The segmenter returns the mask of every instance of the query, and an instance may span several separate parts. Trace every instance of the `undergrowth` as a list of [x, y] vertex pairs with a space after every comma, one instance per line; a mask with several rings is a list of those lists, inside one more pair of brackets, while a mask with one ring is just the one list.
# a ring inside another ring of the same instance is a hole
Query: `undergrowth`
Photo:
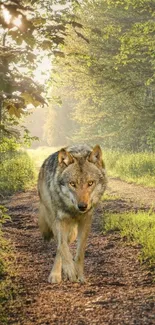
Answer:
[[120, 214], [114, 213], [109, 213], [105, 214], [103, 224], [103, 228], [104, 232], [115, 231], [119, 231], [122, 237], [126, 237], [128, 241], [137, 243], [141, 245], [141, 250], [140, 257], [141, 261], [148, 261], [151, 266], [155, 266], [155, 213], [139, 211], [138, 213], [132, 212], [124, 213]]
[[0, 180], [0, 194], [3, 195], [7, 194], [11, 194], [17, 191], [24, 190], [25, 190], [33, 186], [35, 182], [36, 178], [36, 172], [35, 167], [33, 162], [26, 152], [20, 151], [12, 151], [10, 152], [5, 152], [1, 154], [0, 175], [1, 175]]
[[[105, 162], [108, 175], [112, 177], [117, 177], [128, 182], [132, 182], [143, 185], [153, 187], [155, 186], [155, 153], [125, 153], [114, 151], [103, 151], [103, 158]], [[27, 149], [27, 152], [30, 157], [35, 163], [36, 167], [39, 168], [45, 159], [51, 154], [60, 149], [57, 147], [45, 147], [41, 146], [35, 149]]]
[[6, 304], [8, 304], [9, 305], [12, 301], [12, 299], [16, 289], [12, 282], [11, 278], [14, 274], [14, 270], [13, 266], [14, 260], [14, 255], [10, 247], [9, 243], [4, 237], [2, 229], [2, 225], [10, 218], [7, 214], [7, 210], [4, 206], [0, 206], [0, 324], [7, 324]]
[[124, 153], [112, 151], [106, 151], [103, 153], [103, 157], [105, 161], [107, 170], [109, 176], [116, 177], [118, 177], [123, 180], [130, 182], [134, 182], [138, 184], [147, 185], [145, 186], [155, 187], [155, 154], [153, 153]]
[[[35, 182], [36, 178], [36, 170], [35, 166], [33, 162], [26, 152], [21, 149], [21, 145], [13, 138], [1, 138], [0, 143], [0, 199], [17, 191], [25, 190], [33, 186]], [[14, 270], [14, 255], [10, 244], [8, 240], [4, 238], [2, 226], [8, 218], [7, 210], [4, 206], [0, 205], [0, 324], [7, 324], [7, 313], [6, 309], [12, 304], [13, 298], [16, 294], [16, 287], [12, 280], [12, 276], [15, 277]]]
[[47, 157], [53, 153], [59, 150], [59, 148], [57, 147], [51, 147], [41, 146], [35, 149], [27, 149], [27, 152], [30, 157], [34, 161], [37, 168], [39, 168]]

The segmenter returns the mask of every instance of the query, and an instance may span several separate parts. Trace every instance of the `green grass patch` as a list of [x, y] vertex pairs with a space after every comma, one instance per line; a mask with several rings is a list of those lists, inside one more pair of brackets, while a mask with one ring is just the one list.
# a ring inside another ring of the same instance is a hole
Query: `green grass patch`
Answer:
[[14, 266], [13, 268], [14, 260], [14, 255], [9, 243], [4, 237], [2, 229], [2, 225], [6, 222], [6, 220], [11, 218], [7, 215], [7, 210], [4, 206], [0, 206], [0, 324], [7, 324], [7, 322], [6, 304], [8, 305], [12, 303], [13, 295], [15, 294], [16, 290], [15, 286], [12, 282], [11, 277], [15, 275], [14, 272]]
[[35, 163], [36, 167], [39, 168], [47, 157], [53, 153], [59, 150], [61, 148], [55, 147], [47, 147], [42, 146], [41, 148], [41, 146], [35, 149], [27, 149], [27, 152], [30, 157]]
[[8, 241], [4, 240], [2, 230], [2, 226], [8, 218], [9, 219], [10, 219], [6, 212], [7, 212], [7, 209], [3, 206], [0, 205], [0, 248], [1, 246], [0, 253], [0, 278], [2, 278], [2, 277], [5, 273], [6, 267], [6, 263], [4, 262], [6, 262], [3, 255], [5, 255], [5, 254], [7, 250], [7, 242]]
[[7, 194], [11, 194], [17, 191], [24, 190], [25, 190], [34, 186], [36, 179], [36, 169], [34, 163], [27, 153], [22, 151], [9, 151], [11, 152], [7, 152], [1, 153], [0, 174], [1, 175], [0, 180], [0, 194], [3, 195]]
[[141, 244], [142, 247], [140, 257], [141, 261], [147, 260], [151, 266], [155, 266], [155, 213], [147, 212], [143, 212], [139, 211], [138, 213], [132, 212], [120, 214], [112, 213], [107, 214], [104, 216], [103, 227], [104, 232], [115, 231], [119, 231], [122, 237], [126, 237], [128, 241], [136, 243]]
[[121, 199], [120, 195], [110, 194], [109, 194], [106, 192], [105, 192], [102, 197], [101, 199], [104, 201], [115, 201]]
[[103, 155], [108, 173], [108, 175], [114, 177], [118, 177], [123, 180], [130, 182], [134, 182], [138, 184], [141, 184], [146, 186], [155, 187], [155, 154], [153, 153], [125, 153], [109, 151], [105, 151]]

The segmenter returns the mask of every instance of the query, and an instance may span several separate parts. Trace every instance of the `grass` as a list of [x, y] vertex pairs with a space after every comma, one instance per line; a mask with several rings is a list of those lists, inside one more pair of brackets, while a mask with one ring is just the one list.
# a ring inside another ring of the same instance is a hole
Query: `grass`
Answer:
[[113, 201], [115, 201], [121, 199], [121, 196], [119, 195], [111, 194], [107, 194], [109, 193], [105, 192], [102, 197], [101, 199], [104, 201], [110, 201], [108, 200]]
[[34, 186], [36, 179], [36, 169], [34, 164], [32, 160], [28, 155], [26, 152], [20, 151], [16, 151], [14, 152], [6, 152], [1, 154], [0, 175], [1, 175], [0, 182], [0, 194], [3, 195], [8, 194], [6, 195], [11, 194], [17, 191], [20, 191], [25, 190], [33, 186]]
[[[8, 139], [0, 143], [0, 199], [7, 195], [13, 194], [14, 192], [21, 191], [31, 188], [36, 182], [36, 168], [34, 163], [27, 153], [20, 149], [13, 140]], [[17, 290], [16, 286], [12, 281], [12, 276], [15, 277], [14, 270], [14, 254], [11, 248], [9, 241], [5, 239], [2, 229], [3, 223], [9, 218], [7, 214], [7, 209], [1, 205], [0, 208], [0, 324], [7, 324], [7, 306], [12, 305], [13, 297], [17, 294]]]
[[3, 257], [3, 255], [7, 251], [6, 247], [7, 248], [6, 242], [3, 237], [2, 228], [3, 222], [4, 224], [6, 220], [10, 218], [9, 217], [6, 213], [7, 209], [4, 207], [0, 205], [0, 248], [1, 246], [0, 255], [0, 278], [2, 277], [5, 272], [6, 267], [5, 260]]
[[[114, 177], [118, 177], [123, 180], [151, 187], [155, 187], [155, 153], [125, 153], [114, 151], [103, 151], [103, 158], [105, 162], [107, 171], [109, 176]], [[27, 152], [30, 157], [35, 163], [36, 167], [39, 168], [45, 159], [51, 154], [60, 149], [57, 147], [48, 147], [39, 147], [35, 149], [28, 149]]]
[[30, 157], [35, 163], [36, 167], [39, 168], [42, 164], [45, 159], [50, 155], [60, 149], [57, 147], [48, 147], [44, 146], [46, 147], [39, 147], [35, 149], [27, 149], [27, 152]]
[[121, 214], [113, 213], [109, 213], [105, 214], [103, 221], [103, 228], [104, 232], [115, 231], [119, 231], [122, 237], [126, 237], [129, 242], [133, 242], [141, 245], [141, 252], [140, 257], [141, 261], [148, 261], [151, 266], [155, 266], [155, 213], [140, 211], [136, 213], [134, 212], [130, 212]]
[[[132, 182], [138, 184], [151, 187], [155, 187], [155, 153], [125, 153], [114, 151], [103, 151], [103, 158], [105, 162], [107, 171], [109, 176], [113, 177], [117, 177], [128, 182]], [[27, 152], [31, 159], [34, 161], [37, 168], [38, 169], [46, 158], [51, 154], [60, 149], [57, 147], [48, 147], [39, 147], [35, 149], [28, 149]]]
[[119, 178], [128, 182], [133, 182], [139, 184], [140, 184], [151, 187], [155, 187], [155, 154], [153, 153], [124, 153], [109, 151], [105, 151], [103, 154], [104, 159], [108, 173], [109, 176], [115, 177], [119, 177]]
[[6, 304], [10, 304], [12, 302], [12, 298], [16, 291], [15, 285], [12, 282], [11, 277], [14, 276], [14, 266], [13, 268], [14, 260], [14, 255], [12, 251], [9, 243], [4, 237], [2, 230], [2, 225], [7, 221], [5, 220], [10, 219], [8, 215], [7, 214], [7, 210], [4, 206], [0, 206], [0, 256], [0, 323], [3, 324], [7, 324], [7, 317], [5, 309], [6, 308]]

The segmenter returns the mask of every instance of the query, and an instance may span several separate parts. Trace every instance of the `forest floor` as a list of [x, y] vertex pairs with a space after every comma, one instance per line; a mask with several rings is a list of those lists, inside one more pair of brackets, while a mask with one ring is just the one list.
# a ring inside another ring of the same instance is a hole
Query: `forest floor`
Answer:
[[[8, 324], [21, 325], [60, 325], [90, 325], [94, 324], [111, 325], [151, 325], [155, 324], [155, 283], [152, 270], [148, 268], [147, 264], [140, 264], [138, 257], [140, 250], [139, 245], [130, 245], [117, 233], [113, 233], [104, 235], [102, 232], [102, 217], [105, 211], [111, 212], [147, 209], [151, 207], [155, 198], [155, 189], [144, 188], [138, 185], [128, 184], [117, 179], [110, 179], [108, 187], [108, 199], [102, 202], [96, 210], [91, 233], [88, 240], [85, 261], [85, 273], [87, 280], [86, 284], [63, 282], [59, 285], [55, 284], [49, 284], [47, 280], [55, 255], [56, 247], [54, 242], [48, 243], [44, 242], [40, 234], [37, 224], [38, 199], [36, 190], [16, 194], [5, 203], [9, 210], [8, 212], [12, 218], [12, 222], [8, 221], [5, 226], [5, 231], [6, 237], [10, 240], [15, 252], [16, 260], [16, 275], [12, 280], [17, 287], [17, 291], [14, 295], [10, 304], [5, 306], [8, 317]], [[110, 199], [110, 195], [115, 195], [115, 198]]]

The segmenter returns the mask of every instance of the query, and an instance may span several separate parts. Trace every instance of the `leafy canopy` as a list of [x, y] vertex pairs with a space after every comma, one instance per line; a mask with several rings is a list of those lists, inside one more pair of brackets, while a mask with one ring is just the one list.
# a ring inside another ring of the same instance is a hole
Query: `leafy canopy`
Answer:
[[38, 66], [42, 61], [44, 57], [49, 57], [49, 65], [54, 55], [64, 55], [59, 48], [64, 42], [65, 31], [67, 22], [75, 27], [76, 23], [72, 13], [74, 1], [52, 1], [48, 0], [44, 1], [24, 1], [14, 0], [8, 1], [2, 0], [0, 3], [0, 86], [0, 123], [1, 135], [5, 133], [6, 135], [12, 131], [12, 125], [18, 124], [20, 118], [27, 113], [29, 107], [37, 107], [46, 103], [47, 87], [46, 75], [43, 80], [35, 80], [35, 72]]

